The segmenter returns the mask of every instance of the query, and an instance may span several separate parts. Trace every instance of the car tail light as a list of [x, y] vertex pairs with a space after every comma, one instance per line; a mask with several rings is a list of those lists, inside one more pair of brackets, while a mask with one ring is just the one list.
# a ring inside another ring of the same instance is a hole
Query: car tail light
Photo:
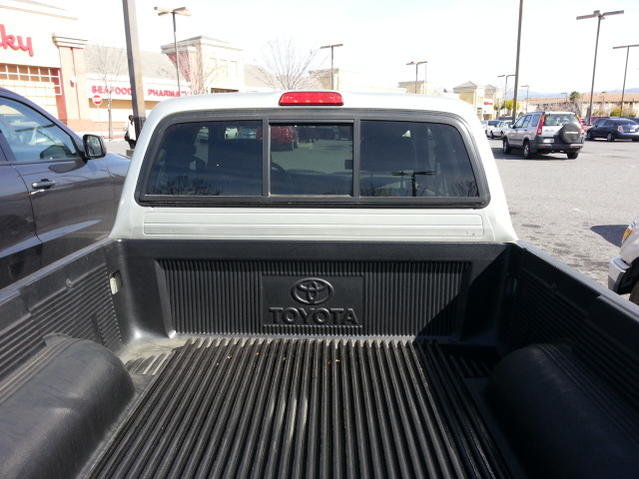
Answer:
[[617, 128], [618, 131], [622, 133], [624, 132], [624, 129], [622, 125], [619, 125]]
[[537, 128], [537, 136], [543, 135], [542, 134], [543, 128], [545, 121], [545, 116], [546, 115], [542, 114]]
[[280, 97], [279, 104], [281, 106], [295, 106], [320, 105], [343, 106], [343, 99], [341, 93], [321, 91], [310, 91], [308, 92], [301, 91], [297, 92], [286, 92]]

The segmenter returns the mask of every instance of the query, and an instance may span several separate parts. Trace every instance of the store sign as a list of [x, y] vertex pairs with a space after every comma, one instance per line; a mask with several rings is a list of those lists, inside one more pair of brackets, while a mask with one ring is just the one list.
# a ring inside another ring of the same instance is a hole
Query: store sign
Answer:
[[34, 54], [31, 37], [24, 37], [20, 35], [7, 34], [5, 25], [0, 23], [0, 45], [4, 49], [10, 48], [15, 51], [21, 50], [22, 51], [28, 52], [30, 57], [34, 57]]
[[[108, 96], [110, 92], [113, 99], [130, 99], [132, 95], [132, 90], [130, 86], [114, 86], [108, 87], [103, 84], [89, 84], [89, 89], [91, 96], [95, 95]], [[178, 90], [169, 89], [162, 87], [153, 86], [145, 89], [145, 100], [160, 100], [180, 96]], [[186, 95], [187, 93], [183, 91], [181, 95]]]

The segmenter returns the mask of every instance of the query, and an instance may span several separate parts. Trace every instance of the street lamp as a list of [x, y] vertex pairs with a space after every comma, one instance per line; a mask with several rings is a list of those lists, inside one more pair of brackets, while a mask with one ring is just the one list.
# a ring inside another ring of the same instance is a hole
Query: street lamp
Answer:
[[527, 84], [525, 85], [521, 85], [521, 88], [526, 88], [526, 100], [525, 113], [527, 113], [528, 104], [529, 96], [529, 85]]
[[629, 52], [630, 48], [635, 47], [639, 47], [639, 44], [633, 44], [629, 45], [616, 46], [612, 49], [617, 49], [626, 48], [626, 57], [623, 83], [621, 101], [620, 112], [619, 116], [621, 117], [623, 112], [626, 78], [628, 62]]
[[158, 16], [162, 16], [168, 14], [172, 15], [174, 43], [174, 48], [176, 60], [177, 85], [178, 91], [178, 96], [181, 96], [180, 75], [179, 61], [179, 57], [177, 45], [176, 32], [176, 21], [175, 16], [178, 15], [190, 16], [191, 12], [185, 7], [181, 7], [173, 9], [162, 8], [158, 7], [154, 7], [154, 10], [158, 12]]
[[623, 14], [625, 10], [612, 11], [601, 13], [600, 10], [596, 10], [591, 14], [587, 15], [577, 16], [576, 19], [579, 20], [594, 18], [598, 19], [596, 36], [596, 40], [593, 65], [592, 81], [591, 86], [589, 107], [588, 112], [588, 124], [592, 123], [591, 122], [592, 110], [596, 65], [600, 27], [601, 20], [607, 16], [619, 14]]
[[504, 88], [503, 103], [505, 107], [506, 96], [507, 88], [508, 77], [513, 77], [516, 75], [514, 74], [501, 74], [503, 75], [498, 75], [497, 78], [505, 78], [505, 84]]
[[[411, 61], [406, 64], [407, 66], [414, 65], [415, 65], [415, 84], [414, 91], [416, 95], [417, 93], [418, 77], [418, 66], [422, 64], [427, 65], [428, 61]], [[425, 65], [425, 78], [424, 82], [426, 83], [426, 69], [427, 67]]]
[[341, 43], [339, 44], [333, 44], [322, 46], [321, 45], [320, 49], [325, 49], [330, 48], [331, 52], [331, 90], [335, 90], [334, 83], [334, 48], [341, 47], [344, 45]]

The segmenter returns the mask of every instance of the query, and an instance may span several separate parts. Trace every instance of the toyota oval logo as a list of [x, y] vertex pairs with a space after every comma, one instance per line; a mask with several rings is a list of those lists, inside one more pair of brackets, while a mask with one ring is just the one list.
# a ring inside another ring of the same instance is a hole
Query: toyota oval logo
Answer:
[[316, 305], [321, 304], [329, 300], [332, 296], [334, 292], [333, 286], [326, 280], [318, 278], [305, 278], [296, 282], [291, 289], [291, 295], [297, 302], [308, 305]]

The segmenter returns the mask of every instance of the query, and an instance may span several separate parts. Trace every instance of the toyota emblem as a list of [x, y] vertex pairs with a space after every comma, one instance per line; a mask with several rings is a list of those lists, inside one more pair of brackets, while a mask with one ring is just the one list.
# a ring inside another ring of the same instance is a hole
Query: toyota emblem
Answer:
[[297, 302], [308, 305], [316, 305], [324, 303], [330, 299], [334, 292], [333, 286], [326, 280], [318, 278], [305, 278], [296, 282], [291, 289], [291, 295]]

